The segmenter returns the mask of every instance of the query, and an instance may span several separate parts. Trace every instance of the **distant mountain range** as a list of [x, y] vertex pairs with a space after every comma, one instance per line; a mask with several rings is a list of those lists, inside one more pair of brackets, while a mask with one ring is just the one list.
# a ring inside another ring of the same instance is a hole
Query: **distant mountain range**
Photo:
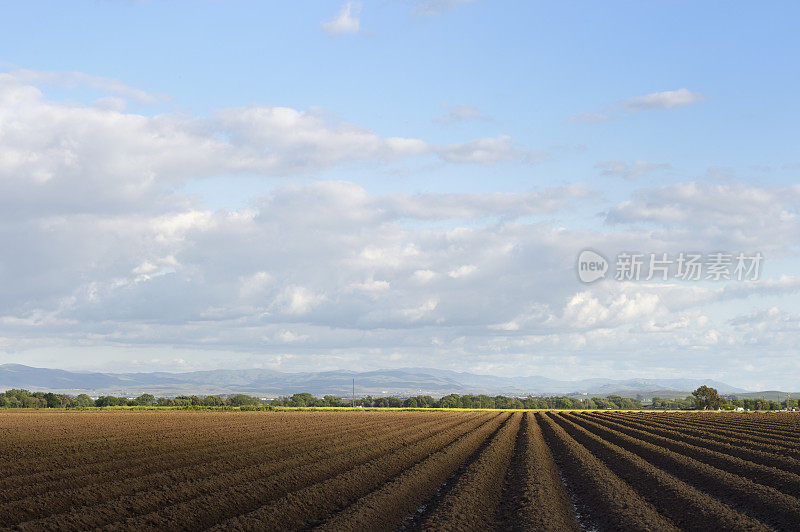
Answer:
[[158, 396], [193, 395], [226, 395], [240, 393], [269, 397], [305, 392], [317, 395], [350, 396], [354, 377], [357, 396], [371, 395], [376, 396], [386, 395], [405, 396], [421, 394], [440, 396], [452, 393], [519, 396], [534, 395], [580, 395], [603, 396], [613, 394], [648, 399], [653, 396], [666, 397], [684, 397], [703, 384], [714, 387], [722, 394], [736, 394], [749, 392], [714, 380], [690, 379], [640, 379], [618, 380], [597, 378], [571, 381], [555, 380], [539, 376], [521, 377], [501, 377], [427, 368], [410, 368], [357, 372], [344, 370], [300, 373], [286, 373], [265, 369], [199, 371], [182, 373], [153, 372], [145, 373], [93, 373], [37, 368], [16, 364], [0, 364], [0, 391], [13, 388], [74, 394], [136, 396], [146, 392]]

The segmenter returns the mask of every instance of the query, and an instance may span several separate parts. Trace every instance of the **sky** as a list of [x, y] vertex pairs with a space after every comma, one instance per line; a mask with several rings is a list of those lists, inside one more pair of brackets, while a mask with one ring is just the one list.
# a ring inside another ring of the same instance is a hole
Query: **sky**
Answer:
[[[102, 1], [0, 3], [0, 362], [84, 371], [185, 371], [222, 368], [267, 368], [285, 371], [430, 367], [499, 375], [541, 375], [557, 379], [690, 377], [715, 379], [748, 389], [796, 389], [800, 376], [800, 218], [800, 142], [796, 26], [800, 9], [796, 2], [623, 2], [411, 0], [292, 2]], [[665, 275], [620, 276], [620, 257], [627, 253], [647, 262], [666, 253]], [[590, 283], [580, 280], [578, 256], [589, 248], [606, 261], [606, 274]], [[680, 277], [680, 255], [699, 254], [704, 268], [698, 280]], [[733, 276], [738, 257], [762, 257], [749, 279]], [[715, 252], [730, 258], [728, 278], [707, 275]]]

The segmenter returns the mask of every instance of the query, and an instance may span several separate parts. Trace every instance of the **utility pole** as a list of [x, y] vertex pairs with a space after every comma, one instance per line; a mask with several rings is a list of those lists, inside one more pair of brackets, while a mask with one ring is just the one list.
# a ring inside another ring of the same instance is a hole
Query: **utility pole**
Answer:
[[352, 397], [352, 406], [354, 409], [355, 405], [355, 378], [353, 378], [353, 382]]

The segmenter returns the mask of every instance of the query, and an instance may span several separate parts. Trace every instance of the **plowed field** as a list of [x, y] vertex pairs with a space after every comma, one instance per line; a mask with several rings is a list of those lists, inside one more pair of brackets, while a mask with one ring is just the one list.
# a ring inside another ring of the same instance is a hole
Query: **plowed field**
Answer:
[[800, 414], [564, 412], [364, 412], [0, 411], [0, 528], [20, 530], [288, 530], [292, 529], [361, 530], [800, 530]]

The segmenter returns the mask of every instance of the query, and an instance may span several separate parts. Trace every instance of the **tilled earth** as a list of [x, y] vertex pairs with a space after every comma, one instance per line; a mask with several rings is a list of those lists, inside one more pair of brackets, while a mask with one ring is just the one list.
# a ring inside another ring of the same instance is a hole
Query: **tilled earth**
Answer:
[[20, 530], [287, 530], [296, 529], [357, 530], [800, 530], [800, 415], [789, 413], [516, 412], [207, 412], [163, 411], [0, 411], [0, 528]]

